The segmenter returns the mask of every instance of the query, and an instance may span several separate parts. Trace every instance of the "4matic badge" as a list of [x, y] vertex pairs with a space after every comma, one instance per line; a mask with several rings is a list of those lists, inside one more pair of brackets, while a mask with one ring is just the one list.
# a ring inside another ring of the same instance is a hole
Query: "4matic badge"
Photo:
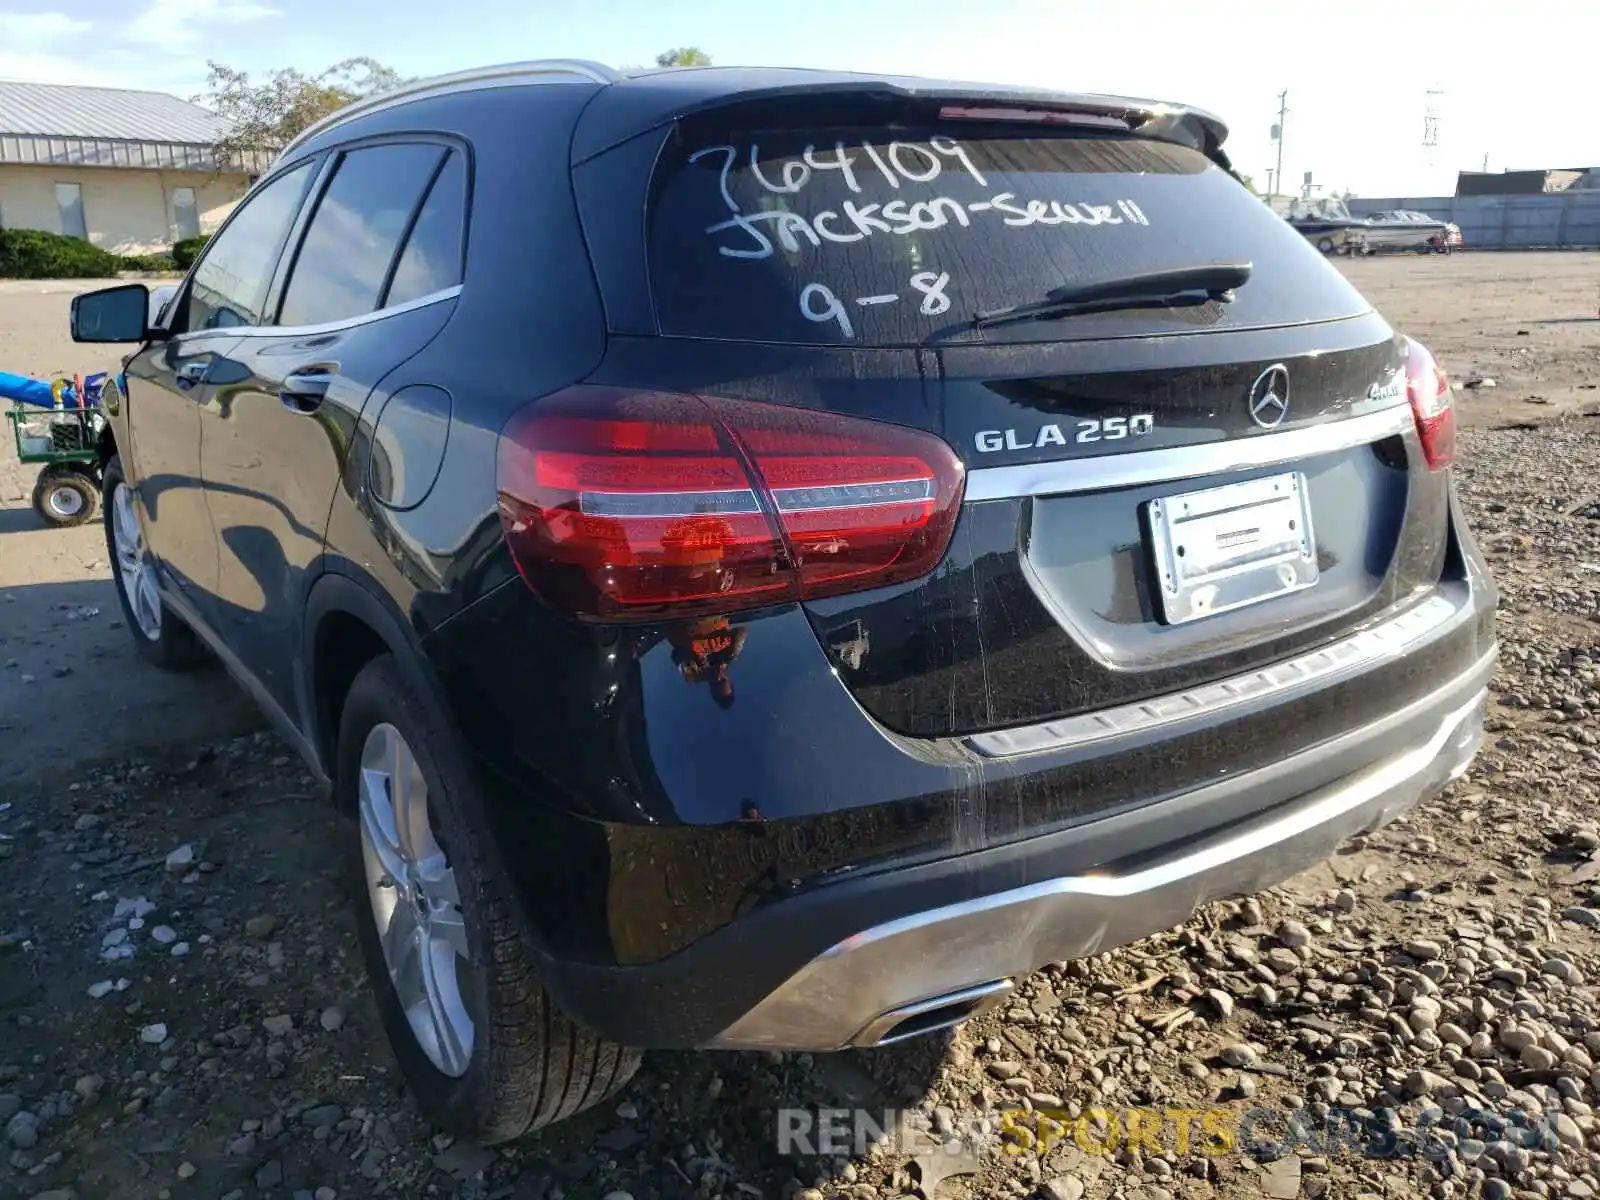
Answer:
[[1383, 380], [1372, 383], [1367, 391], [1367, 398], [1372, 401], [1389, 400], [1398, 400], [1406, 395], [1406, 377], [1404, 371], [1395, 371]]
[[1077, 421], [1073, 437], [1069, 438], [1060, 424], [1044, 424], [1034, 431], [1011, 429], [978, 431], [975, 436], [976, 450], [981, 453], [1035, 449], [1051, 446], [1065, 446], [1070, 443], [1085, 444], [1147, 436], [1154, 431], [1154, 414], [1143, 413], [1130, 416]]

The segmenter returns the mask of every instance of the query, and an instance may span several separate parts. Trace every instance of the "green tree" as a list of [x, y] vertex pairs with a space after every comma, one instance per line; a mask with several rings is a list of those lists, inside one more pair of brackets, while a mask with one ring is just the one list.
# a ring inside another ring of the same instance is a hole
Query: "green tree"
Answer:
[[315, 122], [360, 98], [390, 90], [405, 82], [395, 70], [369, 57], [354, 57], [340, 62], [310, 77], [292, 68], [271, 72], [263, 83], [252, 82], [247, 73], [210, 60], [206, 92], [195, 99], [229, 122], [230, 130], [212, 147], [219, 169], [259, 170], [263, 157], [274, 153]]
[[697, 47], [690, 46], [673, 49], [659, 54], [656, 59], [657, 66], [663, 68], [712, 66], [712, 59], [707, 53]]

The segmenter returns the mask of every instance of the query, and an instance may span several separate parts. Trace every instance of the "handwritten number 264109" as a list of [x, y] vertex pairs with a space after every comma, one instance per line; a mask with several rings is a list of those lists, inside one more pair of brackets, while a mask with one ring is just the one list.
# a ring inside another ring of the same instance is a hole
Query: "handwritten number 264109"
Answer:
[[[800, 313], [809, 321], [816, 323], [835, 322], [846, 339], [852, 340], [857, 336], [847, 306], [824, 284], [814, 282], [804, 286], [799, 295]], [[953, 304], [947, 292], [950, 281], [949, 273], [925, 271], [912, 275], [909, 282], [920, 296], [920, 312], [927, 316], [938, 316], [948, 311]], [[899, 292], [858, 297], [854, 301], [863, 308], [884, 304], [894, 304], [903, 300]]]

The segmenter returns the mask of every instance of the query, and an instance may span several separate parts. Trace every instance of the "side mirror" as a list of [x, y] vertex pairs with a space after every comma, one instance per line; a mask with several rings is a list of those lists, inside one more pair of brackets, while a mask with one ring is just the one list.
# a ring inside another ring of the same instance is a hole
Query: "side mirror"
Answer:
[[71, 303], [70, 329], [73, 341], [83, 343], [123, 343], [144, 341], [152, 332], [148, 321], [149, 291], [144, 284], [129, 284], [90, 292], [74, 297]]

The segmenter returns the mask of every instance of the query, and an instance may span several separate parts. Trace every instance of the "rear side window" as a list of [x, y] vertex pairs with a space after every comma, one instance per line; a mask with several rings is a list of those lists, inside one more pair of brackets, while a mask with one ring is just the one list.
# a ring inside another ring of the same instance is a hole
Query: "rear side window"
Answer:
[[[669, 141], [651, 186], [647, 230], [653, 296], [664, 333], [687, 336], [821, 344], [916, 345], [936, 341], [1014, 341], [1283, 324], [1366, 312], [1367, 304], [1282, 220], [1198, 150], [1129, 136], [957, 122], [924, 128], [678, 131]], [[1231, 304], [1208, 303], [1193, 309], [1147, 308], [973, 330], [975, 313], [1043, 300], [1054, 289], [1217, 261], [1250, 261], [1256, 273]]]
[[292, 326], [321, 324], [365, 315], [376, 309], [397, 250], [444, 150], [434, 144], [388, 144], [350, 151], [342, 157], [311, 218], [286, 287], [278, 323]]
[[463, 155], [453, 150], [433, 183], [400, 257], [385, 303], [389, 305], [404, 303], [462, 283], [463, 236], [465, 226], [466, 182]]

